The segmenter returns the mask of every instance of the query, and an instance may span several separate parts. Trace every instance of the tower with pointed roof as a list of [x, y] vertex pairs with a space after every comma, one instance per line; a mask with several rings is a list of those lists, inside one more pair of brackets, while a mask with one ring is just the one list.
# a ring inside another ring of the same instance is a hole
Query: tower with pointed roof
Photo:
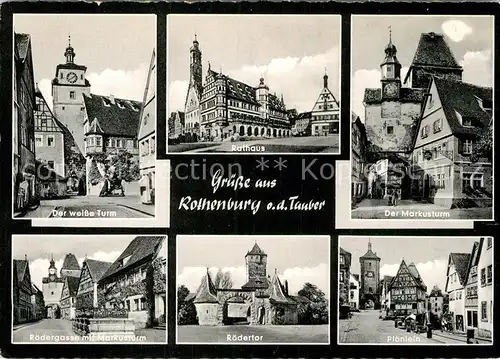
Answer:
[[443, 35], [432, 32], [428, 33], [422, 33], [414, 56], [408, 72], [405, 77], [404, 83], [413, 88], [418, 88], [427, 89], [433, 76], [461, 82], [463, 69], [459, 64], [455, 58]]
[[340, 110], [339, 103], [333, 94], [329, 87], [328, 79], [328, 75], [325, 68], [325, 73], [323, 77], [323, 87], [315, 103], [311, 113], [311, 128], [312, 134], [318, 136], [339, 133], [340, 124], [339, 119], [339, 112]]
[[392, 32], [389, 27], [389, 41], [387, 45], [384, 50], [385, 54], [384, 60], [380, 65], [382, 77], [381, 76], [382, 90], [382, 95], [383, 99], [390, 99], [399, 98], [399, 93], [401, 86], [401, 65], [397, 57], [397, 50], [396, 46], [392, 42]]
[[190, 76], [188, 89], [185, 102], [184, 113], [185, 122], [184, 124], [186, 132], [196, 139], [199, 137], [200, 115], [200, 103], [203, 90], [202, 79], [202, 53], [197, 39], [197, 35], [195, 35], [190, 51]]
[[372, 250], [372, 245], [369, 239], [367, 252], [359, 258], [360, 264], [360, 306], [369, 306], [373, 307], [378, 305], [380, 302], [380, 261], [381, 259]]
[[267, 277], [267, 254], [255, 243], [252, 249], [248, 251], [245, 257], [247, 282], [246, 284], [241, 287], [245, 288], [262, 288], [268, 286]]
[[68, 128], [74, 138], [80, 152], [84, 154], [84, 113], [83, 109], [84, 105], [83, 94], [90, 95], [90, 84], [86, 77], [87, 66], [75, 64], [76, 53], [71, 43], [71, 38], [69, 37], [67, 46], [64, 53], [65, 63], [57, 65], [54, 79], [52, 81], [53, 110], [55, 116], [62, 124]]
[[63, 264], [61, 268], [60, 273], [61, 278], [63, 278], [69, 276], [75, 277], [79, 277], [81, 273], [81, 269], [77, 259], [75, 255], [72, 253], [67, 253], [64, 259]]

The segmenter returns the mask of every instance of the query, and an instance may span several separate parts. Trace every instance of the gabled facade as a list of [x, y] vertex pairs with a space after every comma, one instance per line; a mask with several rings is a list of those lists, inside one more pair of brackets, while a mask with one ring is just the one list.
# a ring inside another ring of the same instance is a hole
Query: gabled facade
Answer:
[[[98, 282], [98, 307], [110, 310], [115, 309], [125, 309], [128, 314], [128, 318], [133, 320], [136, 328], [145, 327], [153, 318], [149, 317], [153, 309], [148, 304], [146, 283], [148, 273], [148, 269], [155, 260], [160, 256], [165, 256], [165, 252], [166, 241], [165, 237], [155, 236], [143, 236], [136, 237], [108, 269]], [[156, 302], [156, 298], [150, 298], [149, 303]]]
[[478, 298], [477, 294], [478, 288], [478, 273], [477, 268], [479, 260], [479, 255], [481, 250], [479, 242], [474, 242], [466, 273], [465, 294], [464, 307], [465, 305], [465, 325], [467, 329], [473, 329], [477, 332], [478, 324]]
[[391, 297], [390, 284], [391, 284], [394, 277], [385, 275], [381, 281], [380, 288], [381, 293], [380, 297], [381, 309], [385, 313], [386, 317], [387, 315], [391, 315], [394, 313], [394, 309], [395, 308], [391, 309]]
[[87, 157], [94, 154], [106, 153], [111, 155], [117, 154], [121, 151], [127, 151], [137, 159], [139, 154], [137, 137], [139, 125], [142, 103], [135, 101], [115, 98], [114, 96], [105, 96], [91, 94], [87, 95], [83, 95], [84, 103], [84, 153]]
[[325, 72], [323, 79], [323, 88], [312, 110], [311, 131], [312, 135], [319, 136], [326, 136], [330, 134], [338, 134], [340, 129], [340, 109], [339, 104], [335, 97], [329, 88], [328, 83], [328, 76]]
[[36, 187], [35, 124], [34, 111], [36, 103], [31, 42], [31, 36], [27, 34], [15, 34], [14, 36], [13, 77], [13, 85], [14, 89], [13, 94], [14, 101], [13, 106], [13, 128], [13, 175], [12, 182], [14, 185], [14, 212], [24, 211], [38, 202]]
[[35, 136], [36, 160], [46, 165], [60, 176], [65, 177], [64, 131], [56, 120], [37, 85], [35, 94], [36, 98], [35, 117]]
[[140, 122], [138, 138], [139, 146], [139, 166], [141, 178], [140, 182], [142, 203], [154, 203], [155, 179], [156, 147], [156, 58], [155, 51], [153, 51], [144, 96], [140, 117]]
[[86, 259], [83, 263], [76, 295], [76, 303], [77, 315], [80, 315], [79, 311], [83, 311], [98, 307], [98, 292], [97, 290], [98, 282], [113, 263], [110, 262], [100, 261], [92, 259]]
[[412, 314], [423, 314], [426, 310], [426, 293], [427, 289], [415, 265], [412, 262], [409, 266], [403, 259], [396, 275], [393, 279], [389, 287], [391, 298], [391, 308], [397, 316], [406, 316]]
[[464, 318], [465, 312], [465, 290], [467, 270], [471, 255], [470, 253], [450, 253], [447, 268], [447, 277], [445, 290], [449, 296], [449, 311], [452, 317], [452, 322], [454, 330], [464, 332], [465, 328]]
[[492, 200], [492, 167], [491, 158], [481, 158], [475, 161], [471, 160], [476, 145], [482, 136], [491, 136], [489, 129], [492, 118], [492, 89], [443, 78], [431, 77], [429, 91], [423, 103], [421, 118], [418, 125], [418, 130], [415, 136], [412, 157], [412, 196], [416, 198], [425, 199], [448, 208], [460, 202], [467, 201], [471, 202], [476, 206], [491, 206]]
[[13, 267], [13, 296], [14, 300], [13, 304], [14, 318], [14, 324], [25, 323], [34, 320], [34, 309], [32, 303], [32, 297], [33, 291], [28, 259], [22, 260], [13, 260]]
[[292, 127], [292, 135], [295, 136], [310, 136], [311, 134], [311, 130], [312, 112], [308, 111], [310, 112], [303, 112], [299, 114], [298, 113], [295, 119], [294, 118], [295, 121]]
[[493, 271], [494, 241], [492, 237], [480, 238], [478, 268], [478, 276], [479, 276], [477, 293], [478, 309], [478, 336], [492, 340], [493, 336], [493, 324], [494, 310], [493, 291], [494, 275]]
[[79, 277], [67, 276], [64, 279], [64, 283], [62, 288], [60, 302], [61, 314], [61, 318], [69, 320], [75, 318], [75, 314], [76, 308], [75, 309], [76, 300], [76, 296], [78, 288], [79, 282]]
[[170, 140], [179, 139], [180, 136], [185, 135], [187, 142], [191, 142], [197, 140], [193, 136], [197, 132], [193, 130], [192, 133], [188, 132], [184, 133], [185, 119], [185, 113], [180, 111], [176, 111], [171, 113], [168, 122], [168, 139]]
[[43, 296], [43, 292], [33, 283], [32, 284], [32, 295], [31, 300], [32, 298], [33, 314], [33, 319], [36, 320], [41, 320], [45, 318], [46, 318], [46, 313], [45, 304]]

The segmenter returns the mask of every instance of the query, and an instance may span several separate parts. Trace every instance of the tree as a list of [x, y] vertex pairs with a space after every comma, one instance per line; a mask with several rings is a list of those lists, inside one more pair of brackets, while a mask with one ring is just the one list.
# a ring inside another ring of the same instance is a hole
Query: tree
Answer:
[[325, 295], [317, 286], [310, 283], [305, 283], [303, 288], [298, 293], [299, 296], [309, 299], [307, 303], [300, 303], [298, 308], [299, 314], [299, 324], [328, 324], [328, 319], [329, 305]]
[[178, 318], [178, 325], [198, 324], [198, 322], [195, 305], [192, 300], [185, 301], [190, 293], [189, 289], [182, 284], [178, 289], [177, 296]]
[[215, 288], [226, 289], [232, 289], [233, 285], [233, 283], [230, 272], [227, 271], [223, 273], [221, 269], [219, 269], [216, 275], [214, 280], [214, 284]]
[[472, 153], [470, 157], [471, 162], [477, 162], [482, 159], [486, 158], [490, 160], [492, 159], [493, 133], [493, 126], [488, 126], [481, 131], [478, 141], [474, 144]]

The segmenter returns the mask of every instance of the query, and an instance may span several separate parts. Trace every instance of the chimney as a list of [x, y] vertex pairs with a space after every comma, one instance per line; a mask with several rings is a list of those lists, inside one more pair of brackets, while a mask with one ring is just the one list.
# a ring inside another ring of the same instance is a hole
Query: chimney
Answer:
[[111, 94], [109, 97], [109, 99], [112, 105], [113, 104], [114, 105], [115, 104], [115, 100], [114, 95]]
[[286, 279], [284, 282], [285, 292], [285, 294], [288, 295], [288, 282]]

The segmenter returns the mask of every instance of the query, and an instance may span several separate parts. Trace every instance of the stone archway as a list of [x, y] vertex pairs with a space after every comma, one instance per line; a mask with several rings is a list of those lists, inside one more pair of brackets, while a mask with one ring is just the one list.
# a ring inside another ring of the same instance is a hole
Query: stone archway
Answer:
[[260, 132], [261, 136], [263, 136], [265, 135], [265, 128], [261, 128], [261, 134]]
[[239, 130], [239, 134], [240, 136], [244, 136], [245, 134], [245, 130], [243, 125], [240, 125]]
[[267, 136], [270, 137], [271, 135], [271, 130], [269, 127], [267, 130]]
[[273, 137], [277, 137], [277, 130], [275, 129], [273, 129]]
[[252, 127], [250, 126], [248, 126], [247, 131], [247, 135], [250, 136], [252, 135]]
[[218, 306], [217, 315], [217, 320], [219, 325], [229, 325], [241, 322], [245, 318], [248, 324], [254, 324], [256, 315], [253, 303], [253, 296], [251, 292], [232, 290], [219, 290], [217, 293]]
[[255, 127], [254, 130], [254, 136], [258, 136], [259, 135], [259, 131], [258, 127]]

